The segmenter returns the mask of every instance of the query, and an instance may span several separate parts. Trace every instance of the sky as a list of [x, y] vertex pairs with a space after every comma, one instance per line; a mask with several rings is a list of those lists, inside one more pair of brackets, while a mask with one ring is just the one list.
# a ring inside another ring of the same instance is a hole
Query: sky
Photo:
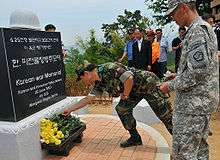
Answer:
[[[18, 9], [27, 9], [37, 14], [39, 18], [42, 30], [44, 30], [44, 26], [50, 23], [56, 25], [57, 31], [61, 32], [61, 36], [64, 44], [66, 46], [74, 45], [75, 40], [77, 35], [85, 39], [88, 35], [90, 29], [94, 28], [99, 39], [103, 39], [103, 34], [101, 28], [103, 23], [110, 23], [114, 22], [119, 14], [123, 14], [124, 9], [131, 11], [140, 10], [142, 14], [147, 17], [152, 18], [153, 12], [147, 9], [147, 7], [144, 2], [144, 0], [133, 0], [129, 2], [129, 0], [17, 0], [15, 3], [15, 0], [1, 0], [0, 19], [0, 27], [9, 27], [9, 20], [11, 12], [12, 12]], [[170, 32], [165, 33], [170, 35]], [[177, 33], [172, 33], [175, 35]]]

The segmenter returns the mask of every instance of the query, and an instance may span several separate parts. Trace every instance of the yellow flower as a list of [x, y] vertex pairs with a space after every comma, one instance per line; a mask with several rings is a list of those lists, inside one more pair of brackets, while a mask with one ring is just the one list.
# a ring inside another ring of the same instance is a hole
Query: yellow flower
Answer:
[[55, 128], [57, 128], [58, 124], [57, 126], [57, 123], [54, 123], [53, 126]]
[[58, 130], [58, 128], [56, 127], [52, 129], [54, 130], [52, 131], [57, 132]]
[[61, 140], [56, 140], [55, 143], [55, 145], [57, 145], [61, 144]]
[[39, 122], [44, 123], [47, 121], [44, 117], [42, 120], [41, 118], [41, 121]]
[[57, 133], [58, 135], [62, 134], [62, 131], [58, 131]]

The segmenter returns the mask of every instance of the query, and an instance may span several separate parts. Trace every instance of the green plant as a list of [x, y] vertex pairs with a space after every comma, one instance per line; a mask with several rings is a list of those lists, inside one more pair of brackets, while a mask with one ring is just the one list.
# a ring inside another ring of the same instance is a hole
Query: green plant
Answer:
[[57, 123], [57, 126], [60, 131], [64, 134], [64, 138], [65, 138], [69, 137], [70, 133], [71, 135], [73, 131], [82, 124], [82, 123], [78, 117], [72, 116], [64, 116], [60, 114], [61, 115], [54, 115], [51, 119], [51, 121]]
[[109, 62], [113, 61], [114, 57], [114, 54], [113, 56], [110, 49], [109, 51], [109, 46], [108, 46], [104, 43], [97, 40], [95, 33], [96, 32], [92, 29], [89, 31], [90, 35], [87, 39], [83, 40], [81, 37], [77, 37], [76, 42], [76, 43], [80, 49], [81, 49], [83, 53], [84, 59], [91, 63], [98, 64]]
[[167, 67], [168, 70], [174, 72], [175, 72], [175, 64], [173, 62], [172, 64], [168, 64]]
[[80, 54], [79, 50], [76, 48], [70, 48], [68, 51], [68, 53], [65, 59], [65, 70], [67, 75], [75, 75], [75, 71], [78, 67], [84, 63], [84, 55]]

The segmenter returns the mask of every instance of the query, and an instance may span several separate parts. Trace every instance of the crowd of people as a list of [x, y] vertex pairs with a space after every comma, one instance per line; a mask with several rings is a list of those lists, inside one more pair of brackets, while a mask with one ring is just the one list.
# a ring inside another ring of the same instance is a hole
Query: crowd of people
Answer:
[[139, 28], [129, 29], [128, 34], [130, 39], [126, 44], [122, 57], [117, 61], [122, 62], [125, 57], [127, 56], [128, 60], [128, 65], [129, 67], [133, 67], [137, 69], [143, 69], [141, 70], [151, 71], [156, 74], [159, 78], [163, 77], [167, 70], [167, 63], [168, 43], [168, 39], [163, 36], [162, 29], [156, 29], [156, 31], [150, 30], [143, 30]]

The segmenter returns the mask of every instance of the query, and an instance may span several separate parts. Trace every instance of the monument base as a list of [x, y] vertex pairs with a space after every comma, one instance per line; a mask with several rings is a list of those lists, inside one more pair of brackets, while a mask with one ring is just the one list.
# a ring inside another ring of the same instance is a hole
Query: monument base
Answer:
[[[68, 97], [63, 100], [48, 107], [18, 122], [6, 122], [0, 121], [0, 160], [41, 160], [43, 156], [43, 154], [40, 143], [40, 134], [39, 136], [40, 130], [39, 123], [40, 119], [46, 117], [50, 117], [55, 114], [62, 113], [64, 109], [68, 108], [78, 101], [84, 97]], [[88, 109], [89, 108], [85, 107], [83, 108], [78, 110], [73, 113], [75, 114], [84, 114], [88, 113]]]

